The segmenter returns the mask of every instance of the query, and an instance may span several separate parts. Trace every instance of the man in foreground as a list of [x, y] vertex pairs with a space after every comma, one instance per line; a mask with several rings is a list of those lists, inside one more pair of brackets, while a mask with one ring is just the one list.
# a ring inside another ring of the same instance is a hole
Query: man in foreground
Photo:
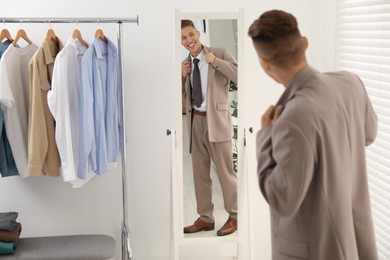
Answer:
[[261, 119], [261, 128], [257, 136], [258, 175], [260, 188], [271, 209], [271, 221], [273, 260], [298, 259], [325, 260], [373, 260], [378, 259], [374, 235], [366, 170], [365, 155], [365, 147], [374, 141], [377, 131], [377, 118], [363, 85], [357, 76], [348, 72], [320, 73], [307, 64], [305, 53], [308, 44], [307, 39], [300, 34], [295, 16], [283, 11], [273, 10], [264, 13], [250, 26], [248, 34], [252, 39], [262, 67], [269, 76], [284, 86], [285, 90], [276, 105], [268, 107]]

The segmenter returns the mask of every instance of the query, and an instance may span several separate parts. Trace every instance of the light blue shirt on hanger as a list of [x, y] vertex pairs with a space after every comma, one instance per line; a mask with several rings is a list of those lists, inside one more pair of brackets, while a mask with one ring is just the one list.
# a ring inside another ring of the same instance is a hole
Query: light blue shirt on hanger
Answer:
[[[12, 152], [6, 133], [4, 126], [4, 115], [2, 111], [0, 109], [0, 175], [3, 177], [10, 176], [19, 175], [16, 166]], [[2, 55], [6, 50], [11, 43], [9, 40], [5, 40], [4, 42], [0, 42], [0, 59]]]
[[119, 154], [120, 146], [120, 138], [121, 124], [119, 107], [121, 95], [119, 92], [119, 73], [118, 55], [116, 46], [106, 37], [107, 44], [98, 39], [94, 39], [92, 43], [83, 56], [81, 75], [82, 79], [80, 95], [80, 124], [78, 173], [78, 177], [82, 179], [86, 178], [88, 170], [92, 169], [95, 173], [99, 174], [109, 171], [111, 163], [116, 163]]

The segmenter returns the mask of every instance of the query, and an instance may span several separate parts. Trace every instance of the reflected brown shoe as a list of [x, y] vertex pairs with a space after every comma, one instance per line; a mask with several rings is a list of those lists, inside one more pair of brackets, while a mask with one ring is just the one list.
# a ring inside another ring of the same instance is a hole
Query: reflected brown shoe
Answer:
[[214, 230], [214, 223], [209, 223], [204, 221], [199, 218], [193, 223], [195, 224], [185, 227], [184, 228], [184, 233], [195, 233], [201, 231], [207, 231]]
[[229, 217], [225, 224], [218, 230], [217, 235], [219, 236], [223, 236], [228, 235], [236, 231], [237, 229], [237, 220], [238, 219]]

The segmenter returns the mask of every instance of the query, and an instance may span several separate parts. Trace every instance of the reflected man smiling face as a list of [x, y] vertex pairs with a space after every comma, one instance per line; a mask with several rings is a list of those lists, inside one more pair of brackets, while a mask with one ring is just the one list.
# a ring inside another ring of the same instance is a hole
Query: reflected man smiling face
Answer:
[[181, 29], [181, 42], [184, 47], [188, 50], [193, 57], [195, 57], [200, 53], [202, 49], [202, 45], [200, 41], [200, 32], [195, 29], [195, 28], [191, 26], [188, 26]]

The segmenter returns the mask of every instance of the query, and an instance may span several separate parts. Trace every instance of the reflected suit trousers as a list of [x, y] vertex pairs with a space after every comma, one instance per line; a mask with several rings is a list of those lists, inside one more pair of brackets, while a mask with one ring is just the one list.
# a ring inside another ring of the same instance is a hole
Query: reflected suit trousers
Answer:
[[203, 221], [209, 222], [214, 222], [213, 209], [214, 211], [214, 205], [212, 201], [212, 180], [210, 176], [211, 164], [211, 159], [216, 167], [217, 176], [221, 186], [224, 203], [224, 207], [230, 217], [237, 218], [237, 177], [233, 169], [232, 154], [232, 146], [231, 141], [221, 142], [209, 142], [207, 120], [206, 116], [201, 116], [195, 114], [193, 118], [192, 127], [192, 151], [191, 151], [195, 192], [197, 203], [197, 211]]

